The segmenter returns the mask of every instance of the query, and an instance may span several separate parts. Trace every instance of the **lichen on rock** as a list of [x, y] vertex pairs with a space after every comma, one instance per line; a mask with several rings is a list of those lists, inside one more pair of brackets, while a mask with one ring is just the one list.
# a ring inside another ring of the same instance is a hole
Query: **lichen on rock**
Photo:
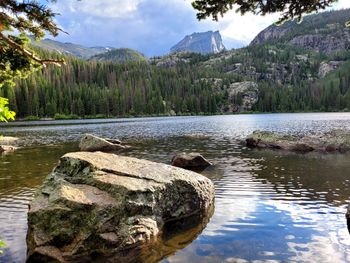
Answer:
[[130, 146], [123, 145], [122, 142], [116, 139], [106, 139], [90, 134], [85, 134], [82, 138], [79, 144], [79, 147], [81, 151], [85, 151], [92, 152], [99, 151], [108, 152], [119, 151], [127, 148]]
[[100, 258], [113, 261], [119, 258], [121, 262], [130, 262], [129, 254], [135, 257], [136, 251], [141, 250], [144, 257], [147, 252], [143, 248], [159, 242], [167, 224], [195, 216], [204, 220], [208, 211], [212, 209], [214, 197], [214, 187], [212, 182], [207, 178], [196, 173], [167, 165], [134, 158], [99, 152], [90, 153], [86, 152], [78, 152], [64, 155], [55, 169], [46, 179], [43, 185], [37, 192], [28, 212], [28, 233], [27, 237], [28, 253], [27, 262], [38, 262], [54, 261], [63, 262], [84, 262]]
[[346, 130], [336, 129], [330, 131], [319, 134], [312, 134], [300, 135], [300, 136], [276, 133], [267, 131], [256, 131], [247, 137], [246, 141], [246, 145], [251, 148], [267, 148], [271, 149], [284, 150], [301, 153], [316, 152], [325, 152], [332, 153], [336, 152], [343, 153], [350, 151], [350, 131]]

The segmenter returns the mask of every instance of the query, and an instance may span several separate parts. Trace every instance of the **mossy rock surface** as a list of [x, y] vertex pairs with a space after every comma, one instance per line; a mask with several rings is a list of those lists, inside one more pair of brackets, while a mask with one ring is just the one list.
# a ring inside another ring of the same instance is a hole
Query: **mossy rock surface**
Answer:
[[270, 131], [256, 131], [246, 138], [246, 142], [247, 146], [253, 148], [284, 150], [303, 153], [312, 152], [332, 152], [345, 153], [350, 150], [350, 131], [346, 130], [336, 129], [338, 130], [332, 130], [328, 132], [318, 134], [299, 136], [269, 132]]
[[[167, 165], [134, 158], [99, 152], [78, 152], [64, 155], [55, 169], [47, 178], [30, 205], [28, 216], [28, 232], [27, 237], [28, 253], [27, 262], [45, 262], [49, 261], [64, 262], [92, 262], [96, 257], [101, 258], [107, 262], [111, 259], [116, 260], [120, 258], [120, 262], [132, 262], [137, 259], [135, 251], [142, 250], [144, 255], [147, 251], [153, 251], [144, 248], [160, 242], [161, 236], [167, 223], [195, 216], [202, 220], [206, 217], [208, 212], [212, 209], [214, 197], [214, 187], [212, 182], [200, 174]], [[131, 260], [129, 254], [134, 256]]]

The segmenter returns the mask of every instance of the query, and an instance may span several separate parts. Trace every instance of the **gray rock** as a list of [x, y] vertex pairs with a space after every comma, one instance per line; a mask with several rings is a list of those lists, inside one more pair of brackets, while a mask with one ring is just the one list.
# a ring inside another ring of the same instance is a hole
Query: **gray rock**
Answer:
[[[45, 262], [49, 261], [68, 262], [92, 262], [99, 258], [103, 262], [140, 262], [147, 259], [153, 253], [152, 245], [161, 243], [162, 237], [161, 233], [165, 233], [174, 222], [190, 222], [194, 217], [200, 224], [208, 222], [206, 215], [212, 211], [214, 196], [214, 187], [212, 182], [200, 174], [167, 165], [134, 158], [99, 152], [91, 153], [83, 152], [65, 154], [55, 169], [47, 178], [30, 205], [28, 215], [28, 230], [27, 239], [28, 253], [27, 262]], [[165, 256], [157, 252], [156, 258], [159, 260]], [[173, 250], [165, 253], [173, 253]]]
[[5, 153], [14, 152], [17, 148], [18, 147], [7, 145], [0, 145], [0, 153]]
[[268, 27], [262, 31], [254, 38], [250, 44], [251, 45], [256, 45], [264, 43], [269, 41], [278, 40], [280, 39], [291, 31], [291, 29], [290, 28], [286, 28], [279, 26], [278, 26], [273, 25]]
[[348, 49], [349, 44], [350, 40], [350, 34], [348, 30], [344, 30], [338, 29], [340, 30], [330, 34], [309, 34], [297, 36], [289, 41], [290, 44], [324, 53], [329, 54], [335, 51], [344, 50]]
[[13, 152], [18, 149], [17, 148], [19, 140], [20, 139], [16, 137], [4, 136], [0, 136], [0, 153], [8, 153]]
[[329, 62], [321, 62], [319, 69], [318, 76], [319, 78], [323, 78], [329, 73], [337, 69], [342, 63], [343, 62], [337, 61], [331, 61]]
[[223, 44], [221, 36], [219, 31], [214, 32], [209, 30], [208, 32], [196, 33], [187, 36], [177, 44], [171, 48], [171, 52], [179, 52], [186, 51], [200, 53], [204, 54], [215, 53], [213, 54], [219, 53], [225, 50], [225, 46]]
[[[349, 10], [343, 10], [335, 11], [331, 14], [326, 12], [322, 14], [312, 15], [305, 17], [303, 23], [299, 24], [295, 21], [288, 21], [282, 25], [278, 26], [274, 25], [269, 26], [258, 34], [251, 43], [250, 45], [255, 45], [278, 41], [322, 53], [330, 54], [336, 51], [349, 50], [350, 44], [350, 30], [345, 25], [344, 17], [348, 17]], [[334, 17], [338, 17], [338, 19], [334, 19]]]
[[275, 133], [271, 132], [261, 131], [256, 131], [246, 138], [246, 145], [251, 148], [265, 148], [283, 150], [291, 151], [301, 153], [306, 153], [316, 151], [316, 152], [339, 153], [344, 153], [349, 151], [350, 147], [350, 131], [344, 130], [333, 130], [322, 134], [316, 135], [293, 136]]
[[117, 151], [128, 148], [128, 146], [122, 145], [120, 141], [119, 140], [111, 139], [105, 139], [89, 134], [85, 134], [82, 138], [80, 142], [79, 147], [81, 151], [90, 151], [88, 152], [101, 151], [106, 152]]
[[172, 165], [177, 167], [193, 169], [194, 168], [204, 168], [212, 165], [209, 161], [204, 158], [201, 154], [197, 153], [195, 153], [183, 154], [185, 153], [174, 156], [172, 159]]
[[0, 136], [0, 144], [3, 145], [17, 145], [19, 140], [20, 139], [16, 137], [6, 136]]

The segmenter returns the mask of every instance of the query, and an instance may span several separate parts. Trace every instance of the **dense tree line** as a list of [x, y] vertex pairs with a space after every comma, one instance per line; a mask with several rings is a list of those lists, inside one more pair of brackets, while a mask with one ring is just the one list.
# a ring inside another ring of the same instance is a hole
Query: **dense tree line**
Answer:
[[[15, 88], [5, 87], [0, 91], [2, 96], [9, 98], [11, 107], [17, 112], [19, 117], [33, 116], [44, 117], [53, 117], [56, 113], [69, 115], [88, 116], [102, 115], [107, 116], [148, 115], [154, 114], [158, 115], [169, 114], [172, 110], [179, 114], [216, 113], [223, 97], [215, 91], [207, 81], [201, 80], [220, 74], [209, 69], [201, 70], [190, 64], [183, 63], [173, 68], [164, 68], [144, 63], [115, 64], [107, 62], [85, 61], [67, 57], [67, 65], [63, 67], [50, 67], [34, 74], [23, 80], [19, 80]], [[232, 76], [229, 81], [236, 81]]]
[[[345, 62], [338, 70], [317, 81], [318, 70], [321, 62], [329, 60], [348, 61], [350, 57], [349, 52], [334, 53], [327, 57], [323, 55], [282, 44], [267, 44], [237, 50], [224, 55], [204, 56], [197, 54], [184, 54], [178, 55], [187, 62], [177, 62], [177, 66], [167, 67], [157, 66], [157, 61], [163, 58], [156, 58], [149, 62], [134, 62], [122, 64], [94, 61], [86, 61], [67, 56], [67, 65], [63, 67], [49, 67], [18, 81], [15, 88], [5, 85], [0, 91], [0, 97], [9, 98], [11, 109], [17, 112], [20, 118], [31, 116], [37, 117], [96, 116], [130, 116], [182, 114], [211, 114], [218, 113], [233, 104], [239, 107], [243, 102], [244, 92], [235, 94], [234, 98], [229, 96], [229, 88], [231, 83], [249, 80], [256, 81], [259, 85], [259, 100], [252, 110], [260, 112], [336, 111], [350, 110], [350, 62]], [[59, 55], [36, 50], [41, 57], [59, 57]], [[239, 71], [235, 73], [236, 63], [240, 64]], [[219, 85], [215, 84], [216, 79], [220, 79]]]
[[324, 79], [313, 82], [303, 81], [294, 86], [280, 86], [265, 82], [266, 83], [260, 83], [260, 101], [255, 105], [254, 110], [262, 112], [285, 112], [318, 111], [350, 111], [350, 62], [346, 62], [340, 69], [330, 74]]

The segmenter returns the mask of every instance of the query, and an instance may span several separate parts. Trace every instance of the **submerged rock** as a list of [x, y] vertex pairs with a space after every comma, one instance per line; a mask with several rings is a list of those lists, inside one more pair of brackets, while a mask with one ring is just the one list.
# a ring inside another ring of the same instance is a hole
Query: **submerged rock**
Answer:
[[[90, 262], [97, 258], [104, 258], [103, 262], [137, 262], [137, 256], [151, 253], [152, 249], [146, 248], [159, 241], [167, 225], [181, 220], [185, 222], [194, 216], [201, 218], [212, 208], [214, 197], [214, 187], [212, 182], [202, 175], [171, 166], [138, 159], [99, 152], [92, 153], [82, 152], [65, 154], [55, 169], [46, 179], [43, 185], [38, 191], [30, 206], [28, 214], [28, 228], [27, 241], [28, 249], [27, 262], [45, 262], [49, 261], [68, 262]], [[132, 261], [127, 255], [132, 255]]]
[[184, 138], [193, 139], [203, 140], [204, 139], [208, 139], [212, 136], [207, 134], [201, 133], [191, 133], [193, 134], [189, 134], [183, 135]]
[[13, 145], [17, 145], [19, 138], [15, 137], [5, 136], [0, 136], [0, 153], [5, 153], [14, 152], [17, 148], [17, 147]]
[[209, 161], [204, 158], [201, 154], [197, 153], [195, 153], [183, 154], [185, 153], [174, 156], [172, 159], [172, 165], [177, 167], [186, 168], [204, 168], [212, 165]]
[[335, 153], [333, 152], [344, 153], [350, 151], [350, 131], [344, 130], [333, 130], [322, 134], [316, 135], [295, 136], [263, 131], [256, 131], [252, 134], [246, 139], [246, 145], [251, 148], [265, 148], [291, 151], [301, 153], [306, 153], [315, 151], [318, 152], [322, 152]]
[[5, 145], [0, 145], [0, 153], [5, 153], [14, 152], [17, 148], [13, 146]]
[[114, 139], [107, 139], [101, 138], [91, 134], [85, 134], [82, 138], [80, 142], [79, 147], [81, 151], [86, 151], [90, 152], [101, 151], [106, 152], [117, 151], [128, 148], [128, 146], [122, 145], [121, 141]]

